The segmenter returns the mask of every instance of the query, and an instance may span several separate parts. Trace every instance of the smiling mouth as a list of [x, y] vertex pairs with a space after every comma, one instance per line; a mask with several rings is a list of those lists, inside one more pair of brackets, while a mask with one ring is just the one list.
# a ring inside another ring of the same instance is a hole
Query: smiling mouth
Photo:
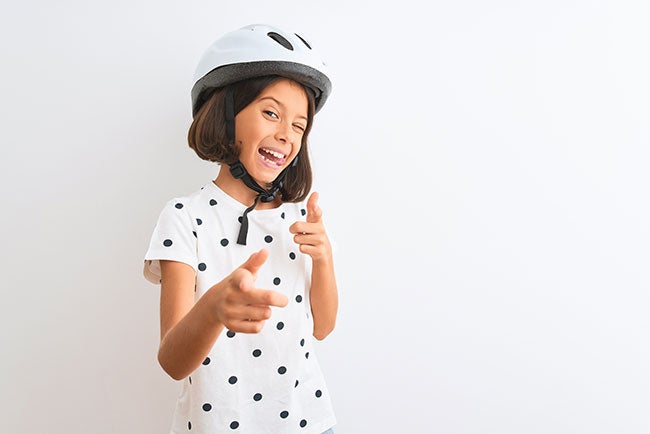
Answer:
[[262, 156], [263, 160], [271, 164], [273, 164], [279, 167], [285, 163], [286, 159], [286, 155], [268, 148], [259, 148], [258, 153]]

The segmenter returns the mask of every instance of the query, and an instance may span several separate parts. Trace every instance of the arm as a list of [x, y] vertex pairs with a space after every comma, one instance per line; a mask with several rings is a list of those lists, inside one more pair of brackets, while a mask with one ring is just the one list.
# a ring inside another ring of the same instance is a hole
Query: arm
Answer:
[[307, 222], [295, 222], [290, 229], [294, 236], [294, 240], [300, 247], [300, 252], [311, 255], [312, 261], [312, 270], [310, 296], [312, 314], [314, 323], [313, 336], [319, 340], [323, 340], [335, 327], [338, 308], [338, 294], [335, 276], [331, 245], [325, 231], [322, 219], [322, 211], [318, 205], [318, 193], [313, 193], [310, 197], [307, 204]]
[[195, 274], [194, 270], [187, 264], [171, 261], [161, 261], [162, 282], [160, 311], [161, 339], [158, 355], [159, 362], [164, 370], [173, 378], [178, 380], [184, 378], [200, 366], [225, 327], [235, 332], [258, 333], [271, 315], [270, 306], [284, 306], [288, 303], [285, 296], [277, 292], [254, 288], [254, 282], [258, 271], [269, 255], [266, 250], [261, 250], [253, 255], [241, 266], [223, 280], [212, 287], [193, 305]]
[[162, 280], [161, 284], [160, 317], [161, 340], [158, 353], [158, 360], [162, 368], [173, 378], [177, 380], [184, 378], [197, 368], [205, 358], [224, 328], [223, 324], [217, 320], [209, 307], [211, 298], [207, 293], [193, 305], [195, 277], [195, 270], [187, 264], [171, 261], [161, 261], [161, 268]]
[[310, 295], [312, 314], [314, 322], [314, 329], [313, 334], [316, 339], [322, 340], [333, 331], [335, 326], [338, 308], [338, 294], [334, 271], [333, 261], [331, 254], [328, 257], [317, 260], [313, 260]]

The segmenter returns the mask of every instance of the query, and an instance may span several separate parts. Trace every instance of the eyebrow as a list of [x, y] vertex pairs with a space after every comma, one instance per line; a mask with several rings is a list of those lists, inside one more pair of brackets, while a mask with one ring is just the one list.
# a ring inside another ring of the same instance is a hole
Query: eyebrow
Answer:
[[[260, 98], [259, 101], [262, 101], [268, 99], [272, 100], [282, 108], [286, 108], [286, 106], [278, 100], [275, 98], [271, 96], [265, 96], [267, 97]], [[300, 115], [297, 117], [303, 119], [308, 122], [308, 118], [304, 116]]]

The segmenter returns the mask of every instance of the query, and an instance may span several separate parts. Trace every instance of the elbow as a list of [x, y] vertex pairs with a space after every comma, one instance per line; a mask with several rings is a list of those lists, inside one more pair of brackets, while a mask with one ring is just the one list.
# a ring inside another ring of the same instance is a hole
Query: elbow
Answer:
[[167, 370], [164, 371], [173, 379], [177, 381], [180, 381], [186, 378], [188, 376], [184, 375], [179, 375], [181, 374], [171, 372]]
[[162, 356], [160, 352], [158, 354], [158, 362], [161, 367], [165, 373], [175, 380], [178, 381], [182, 380], [188, 376], [184, 373], [178, 370], [173, 368], [163, 356]]
[[321, 341], [325, 339], [334, 329], [334, 324], [332, 324], [325, 327], [314, 327], [313, 335], [316, 340]]

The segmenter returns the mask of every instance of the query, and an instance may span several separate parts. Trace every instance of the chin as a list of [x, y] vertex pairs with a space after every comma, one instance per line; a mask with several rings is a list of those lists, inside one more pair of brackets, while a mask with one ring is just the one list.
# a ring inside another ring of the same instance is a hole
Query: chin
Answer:
[[274, 182], [277, 177], [277, 175], [274, 177], [267, 176], [259, 177], [253, 176], [251, 173], [251, 175], [256, 182], [261, 186], [265, 188], [269, 188], [273, 182]]
[[256, 181], [259, 185], [263, 186], [272, 184], [286, 167], [282, 167], [278, 169], [270, 172], [268, 171], [262, 171], [262, 173], [256, 173], [257, 176], [251, 175]]

